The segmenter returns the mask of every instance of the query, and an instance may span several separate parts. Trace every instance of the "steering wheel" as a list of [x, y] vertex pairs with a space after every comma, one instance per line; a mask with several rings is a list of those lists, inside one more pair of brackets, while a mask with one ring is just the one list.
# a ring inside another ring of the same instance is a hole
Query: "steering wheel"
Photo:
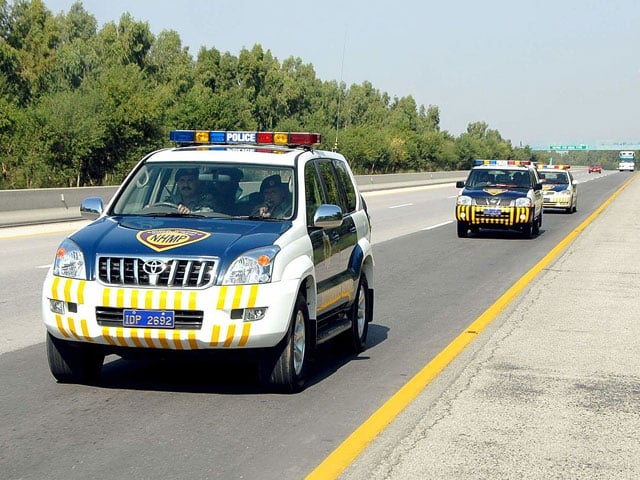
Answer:
[[160, 201], [162, 202], [157, 202], [152, 204], [151, 207], [166, 207], [178, 210], [178, 205], [174, 203], [166, 201]]

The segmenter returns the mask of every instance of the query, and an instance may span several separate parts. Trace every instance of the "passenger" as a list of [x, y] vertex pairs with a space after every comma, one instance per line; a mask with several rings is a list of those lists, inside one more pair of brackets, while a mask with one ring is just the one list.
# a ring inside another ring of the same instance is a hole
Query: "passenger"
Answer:
[[221, 168], [216, 171], [216, 179], [214, 183], [213, 202], [215, 211], [234, 216], [237, 212], [237, 206], [236, 202], [242, 191], [239, 185], [240, 180], [243, 178], [243, 172], [237, 168]]
[[260, 191], [264, 197], [264, 203], [257, 208], [254, 214], [264, 218], [285, 218], [290, 216], [292, 207], [290, 194], [287, 183], [282, 183], [280, 175], [276, 174], [268, 177], [263, 180], [261, 184]]
[[527, 177], [526, 173], [522, 172], [519, 172], [514, 175], [514, 181], [515, 185], [521, 187], [525, 187], [530, 186], [530, 181]]

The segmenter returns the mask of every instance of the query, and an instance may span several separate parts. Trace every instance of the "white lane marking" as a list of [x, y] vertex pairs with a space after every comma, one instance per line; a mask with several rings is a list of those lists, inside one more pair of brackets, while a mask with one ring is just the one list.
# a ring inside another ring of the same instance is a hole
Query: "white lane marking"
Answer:
[[47, 265], [36, 266], [35, 268], [38, 269], [47, 269], [52, 265], [47, 264]]
[[387, 207], [390, 209], [400, 208], [408, 206], [411, 206], [415, 204], [411, 203], [405, 203], [407, 204], [403, 204]]
[[453, 221], [448, 221], [439, 224], [427, 227], [421, 229], [421, 231], [425, 231], [437, 228], [453, 223]]
[[451, 183], [446, 183], [429, 185], [409, 187], [401, 187], [390, 189], [381, 190], [361, 191], [361, 194], [366, 197], [372, 197], [379, 196], [396, 194], [400, 191], [405, 192], [410, 192], [433, 189], [450, 187], [455, 186], [455, 182]]

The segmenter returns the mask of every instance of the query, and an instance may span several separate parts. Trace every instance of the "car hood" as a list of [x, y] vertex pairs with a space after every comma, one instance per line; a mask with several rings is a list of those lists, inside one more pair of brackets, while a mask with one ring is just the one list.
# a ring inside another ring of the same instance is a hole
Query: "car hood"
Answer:
[[553, 185], [543, 185], [543, 191], [547, 192], [550, 191], [558, 192], [563, 191], [568, 189], [568, 184], [555, 184]]
[[[102, 217], [69, 237], [82, 249], [86, 259], [101, 256], [123, 257], [127, 256], [164, 257], [218, 257], [222, 268], [226, 267], [239, 255], [251, 249], [272, 245], [283, 233], [291, 227], [292, 222], [227, 219], [164, 218], [128, 217]], [[95, 265], [87, 265], [92, 277]]]

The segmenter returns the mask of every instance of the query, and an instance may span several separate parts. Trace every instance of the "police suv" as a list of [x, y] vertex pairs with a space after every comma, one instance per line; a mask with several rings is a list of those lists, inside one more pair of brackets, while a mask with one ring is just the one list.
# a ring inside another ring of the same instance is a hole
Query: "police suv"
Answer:
[[206, 131], [176, 130], [169, 135], [176, 146], [150, 153], [137, 164], [107, 206], [97, 197], [83, 199], [81, 216], [94, 221], [62, 241], [43, 286], [42, 313], [47, 332], [46, 347], [50, 371], [59, 382], [96, 382], [107, 354], [115, 353], [125, 358], [187, 351], [239, 353], [257, 361], [260, 381], [271, 389], [295, 393], [303, 388], [312, 351], [321, 343], [339, 336], [355, 352], [363, 351], [373, 313], [374, 266], [368, 213], [346, 159], [338, 153], [313, 149], [322, 140], [319, 134], [301, 133]]
[[457, 237], [467, 237], [469, 232], [478, 233], [480, 228], [495, 229], [510, 229], [520, 231], [526, 239], [538, 234], [542, 224], [543, 206], [542, 184], [538, 174], [531, 162], [511, 160], [475, 160], [474, 165], [465, 181], [458, 181], [455, 186], [462, 189], [456, 200]]
[[539, 165], [539, 175], [543, 184], [543, 207], [546, 209], [561, 209], [570, 214], [577, 211], [578, 190], [576, 182], [571, 174], [569, 165], [553, 164], [555, 165], [546, 164], [548, 165]]

